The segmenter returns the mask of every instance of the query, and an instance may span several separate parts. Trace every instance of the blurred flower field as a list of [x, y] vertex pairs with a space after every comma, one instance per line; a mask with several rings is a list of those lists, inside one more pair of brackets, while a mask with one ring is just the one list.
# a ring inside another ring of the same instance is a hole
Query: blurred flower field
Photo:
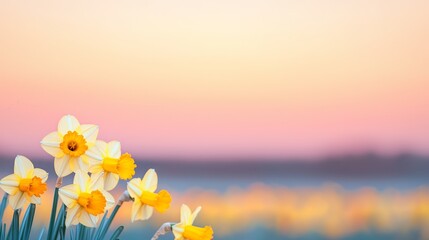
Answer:
[[[247, 233], [251, 228], [274, 232], [278, 239], [283, 239], [289, 237], [293, 239], [313, 233], [321, 239], [340, 239], [362, 233], [381, 233], [392, 234], [402, 239], [429, 239], [429, 187], [423, 187], [407, 191], [390, 189], [381, 191], [369, 187], [351, 191], [346, 190], [335, 184], [329, 184], [319, 188], [296, 188], [276, 187], [260, 184], [255, 184], [247, 188], [231, 188], [223, 193], [213, 190], [192, 189], [185, 192], [172, 192], [176, 196], [171, 207], [179, 210], [181, 202], [187, 202], [191, 208], [202, 205], [205, 213], [199, 217], [197, 222], [210, 222], [216, 234], [216, 239], [232, 239], [232, 236], [244, 236], [248, 239], [263, 239], [265, 232], [258, 235]], [[133, 224], [123, 233], [124, 239], [137, 239], [141, 234], [151, 236], [160, 225], [169, 219], [179, 219], [178, 211], [168, 211], [153, 217], [152, 221]], [[36, 226], [46, 225], [49, 219], [50, 203], [41, 205], [36, 214], [37, 219]], [[118, 211], [115, 221], [117, 226], [120, 223], [129, 223], [129, 211]], [[9, 208], [6, 213], [5, 219], [10, 220], [12, 212]], [[49, 202], [52, 196], [45, 195], [43, 201]], [[121, 194], [118, 192], [113, 192], [115, 198]], [[166, 236], [162, 239], [171, 239]]]

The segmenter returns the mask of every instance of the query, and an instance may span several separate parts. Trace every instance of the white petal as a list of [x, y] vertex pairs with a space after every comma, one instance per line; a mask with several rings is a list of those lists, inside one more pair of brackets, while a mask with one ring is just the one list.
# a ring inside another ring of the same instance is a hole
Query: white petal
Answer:
[[150, 218], [152, 216], [154, 208], [148, 205], [144, 204], [142, 204], [139, 200], [134, 202], [132, 206], [132, 212], [131, 221], [133, 222], [139, 220], [146, 220]]
[[14, 173], [16, 174], [22, 178], [27, 178], [34, 177], [30, 175], [32, 175], [34, 170], [34, 167], [30, 160], [24, 156], [18, 155], [15, 159], [14, 169]]
[[84, 124], [80, 126], [81, 132], [87, 142], [88, 145], [91, 146], [95, 145], [96, 139], [98, 134], [99, 128], [98, 126], [90, 124]]
[[104, 170], [102, 166], [102, 162], [97, 160], [91, 159], [90, 160], [90, 166], [88, 170], [91, 173], [95, 173], [104, 172]]
[[67, 116], [63, 116], [59, 122], [58, 127], [58, 132], [62, 134], [63, 135], [67, 134], [68, 130], [69, 131], [73, 132], [74, 131], [80, 126], [79, 122], [74, 116], [70, 115], [65, 115]]
[[142, 211], [138, 214], [139, 219], [143, 220], [147, 220], [148, 219], [152, 216], [154, 208], [148, 205], [144, 205], [140, 210]]
[[153, 192], [156, 190], [158, 182], [158, 178], [156, 173], [154, 169], [149, 169], [143, 177], [141, 185], [142, 189], [148, 191]]
[[42, 182], [46, 182], [48, 178], [48, 173], [44, 170], [39, 168], [35, 168], [34, 171], [34, 176], [36, 176], [42, 179]]
[[102, 192], [102, 193], [106, 200], [106, 205], [105, 210], [107, 210], [111, 208], [115, 205], [115, 200], [113, 196], [109, 193], [106, 191], [102, 189], [99, 190]]
[[72, 171], [69, 164], [70, 160], [70, 156], [68, 155], [64, 155], [63, 157], [59, 158], [55, 158], [54, 162], [54, 166], [56, 174], [60, 177], [63, 177], [68, 175], [73, 172]]
[[87, 156], [83, 155], [82, 155], [76, 159], [77, 167], [75, 170], [75, 171], [80, 170], [83, 172], [88, 172], [89, 166], [89, 162]]
[[189, 220], [191, 215], [191, 211], [189, 207], [185, 204], [182, 204], [181, 208], [181, 212], [180, 217], [181, 215], [181, 221], [179, 222], [187, 224], [188, 220]]
[[18, 192], [14, 195], [10, 195], [9, 198], [9, 203], [11, 207], [15, 210], [21, 208], [23, 208], [22, 207], [26, 201], [26, 197], [24, 193], [20, 191], [16, 191]]
[[80, 191], [84, 191], [85, 192], [90, 189], [87, 189], [88, 186], [89, 188], [90, 179], [89, 175], [85, 172], [79, 171], [77, 171], [74, 177], [73, 183], [79, 186]]
[[41, 204], [41, 198], [39, 197], [37, 197], [34, 195], [30, 197], [30, 202], [36, 204]]
[[18, 187], [21, 179], [18, 175], [14, 174], [10, 174], [12, 175], [9, 175], [0, 180], [0, 188], [1, 188], [7, 193], [10, 195], [14, 195], [19, 191]]
[[139, 178], [135, 178], [131, 180], [127, 183], [127, 189], [131, 197], [135, 199], [140, 197], [142, 194], [142, 189], [140, 189], [141, 181], [141, 179]]
[[75, 204], [73, 207], [67, 208], [66, 221], [65, 220], [66, 227], [69, 227], [74, 221], [75, 223], [77, 219], [79, 214], [78, 214], [81, 209], [80, 205], [79, 204]]
[[101, 172], [93, 173], [91, 174], [90, 179], [89, 188], [91, 191], [100, 189], [104, 189], [104, 178], [105, 172], [103, 171], [99, 171]]
[[183, 236], [182, 235], [184, 231], [185, 225], [185, 224], [181, 222], [182, 223], [180, 223], [173, 225], [172, 230], [173, 228], [173, 233], [175, 237], [175, 240], [182, 239], [183, 239]]
[[84, 210], [82, 210], [80, 215], [79, 218], [79, 222], [88, 227], [95, 227], [98, 220], [98, 217], [91, 214], [90, 214]]
[[85, 153], [87, 156], [93, 159], [100, 161], [102, 161], [104, 157], [103, 156], [103, 151], [97, 146], [99, 145], [94, 145], [96, 146], [89, 147]]
[[75, 204], [78, 198], [80, 193], [79, 186], [75, 184], [71, 184], [60, 188], [59, 191], [59, 196], [61, 200], [67, 207], [71, 207], [74, 203]]
[[192, 225], [195, 219], [201, 210], [201, 206], [200, 206], [198, 207], [197, 207], [191, 215], [186, 224], [188, 225]]
[[111, 158], [120, 158], [121, 154], [121, 146], [120, 142], [116, 141], [112, 141], [108, 143], [108, 147], [109, 155]]
[[65, 154], [63, 152], [59, 147], [59, 146], [63, 140], [59, 133], [55, 131], [49, 134], [42, 139], [41, 144], [42, 147], [46, 152], [55, 157], [60, 157]]
[[104, 176], [104, 189], [108, 191], [110, 191], [116, 187], [119, 181], [119, 175], [114, 173], [106, 173]]
[[99, 140], [97, 140], [96, 143], [96, 147], [98, 148], [102, 155], [102, 158], [106, 157], [107, 155], [108, 157], [108, 145], [105, 141]]

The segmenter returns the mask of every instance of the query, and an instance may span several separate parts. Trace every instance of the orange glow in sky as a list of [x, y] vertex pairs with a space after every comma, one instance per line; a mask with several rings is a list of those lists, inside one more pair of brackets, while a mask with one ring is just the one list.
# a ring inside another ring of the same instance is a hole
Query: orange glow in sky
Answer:
[[200, 158], [229, 157], [313, 157], [327, 154], [370, 150], [386, 154], [408, 151], [429, 155], [429, 40], [428, 1], [312, 1], [196, 1], [137, 1], [127, 0], [94, 2], [0, 1], [0, 154], [46, 157], [38, 142], [47, 134], [55, 129], [58, 121], [64, 114], [73, 114], [82, 122], [100, 125], [100, 138], [107, 141], [117, 140], [122, 141], [123, 149], [138, 156]]

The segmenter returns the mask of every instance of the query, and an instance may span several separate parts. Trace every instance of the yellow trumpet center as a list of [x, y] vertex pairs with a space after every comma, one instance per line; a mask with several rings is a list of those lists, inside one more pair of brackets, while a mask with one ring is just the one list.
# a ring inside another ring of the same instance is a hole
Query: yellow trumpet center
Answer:
[[98, 190], [88, 193], [82, 192], [79, 196], [77, 200], [78, 204], [80, 205], [89, 213], [96, 216], [97, 215], [103, 213], [106, 206], [106, 200], [102, 193]]
[[122, 156], [118, 159], [110, 158], [104, 158], [103, 161], [102, 166], [105, 172], [117, 173], [122, 180], [131, 179], [135, 172], [136, 165], [133, 158], [132, 158], [130, 154], [126, 153], [121, 155]]
[[169, 192], [165, 190], [161, 190], [159, 193], [155, 193], [147, 191], [143, 191], [141, 196], [140, 197], [141, 202], [150, 206], [154, 207], [157, 211], [162, 212], [166, 211], [169, 207], [171, 202], [171, 196]]
[[68, 131], [68, 133], [63, 137], [63, 141], [60, 145], [60, 148], [64, 153], [69, 155], [73, 157], [78, 157], [85, 153], [88, 148], [87, 144], [86, 146], [86, 141], [84, 137], [76, 132], [77, 131], [70, 132], [72, 131]]
[[203, 227], [203, 228], [190, 225], [186, 225], [184, 230], [183, 234], [182, 234], [185, 239], [192, 240], [211, 240], [213, 237], [213, 231], [211, 227], [209, 226], [207, 226]]
[[21, 192], [26, 192], [30, 197], [34, 195], [34, 196], [38, 197], [42, 194], [47, 190], [47, 184], [42, 182], [42, 179], [36, 176], [32, 178], [22, 179], [21, 179], [18, 187]]

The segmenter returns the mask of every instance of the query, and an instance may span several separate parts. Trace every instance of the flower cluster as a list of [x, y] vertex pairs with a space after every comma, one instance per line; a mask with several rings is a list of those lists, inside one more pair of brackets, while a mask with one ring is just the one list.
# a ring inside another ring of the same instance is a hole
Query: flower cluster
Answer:
[[[118, 184], [119, 180], [128, 180], [127, 189], [119, 199], [114, 210], [109, 219], [109, 224], [124, 201], [133, 201], [131, 209], [131, 221], [146, 220], [150, 218], [155, 210], [161, 213], [169, 209], [172, 199], [171, 194], [165, 189], [157, 191], [158, 177], [155, 169], [149, 169], [142, 178], [133, 178], [137, 166], [130, 153], [122, 153], [120, 142], [116, 141], [105, 142], [97, 139], [99, 127], [92, 124], [81, 124], [74, 116], [66, 115], [60, 120], [56, 131], [50, 133], [42, 139], [41, 146], [47, 153], [54, 157], [54, 168], [58, 178], [54, 194], [54, 198], [48, 234], [48, 240], [55, 239], [58, 235], [65, 236], [65, 230], [54, 226], [64, 224], [65, 228], [75, 225], [92, 228], [98, 228], [95, 234], [96, 239], [102, 239], [109, 226], [105, 224], [98, 226], [100, 216], [115, 205], [115, 199], [110, 193]], [[23, 156], [17, 156], [15, 160], [14, 173], [0, 180], [0, 186], [8, 195], [10, 206], [15, 210], [21, 209], [27, 201], [33, 204], [41, 204], [41, 196], [46, 192], [48, 173], [40, 168], [35, 168], [29, 159]], [[213, 238], [213, 229], [208, 226], [201, 228], [192, 225], [195, 218], [202, 207], [198, 207], [192, 214], [188, 206], [183, 205], [181, 209], [181, 222], [170, 226], [176, 240], [209, 240]], [[62, 178], [74, 173], [73, 183], [62, 187]], [[55, 213], [59, 196], [63, 204], [63, 212]], [[86, 234], [82, 230], [79, 234]], [[62, 231], [60, 234], [53, 231]]]

